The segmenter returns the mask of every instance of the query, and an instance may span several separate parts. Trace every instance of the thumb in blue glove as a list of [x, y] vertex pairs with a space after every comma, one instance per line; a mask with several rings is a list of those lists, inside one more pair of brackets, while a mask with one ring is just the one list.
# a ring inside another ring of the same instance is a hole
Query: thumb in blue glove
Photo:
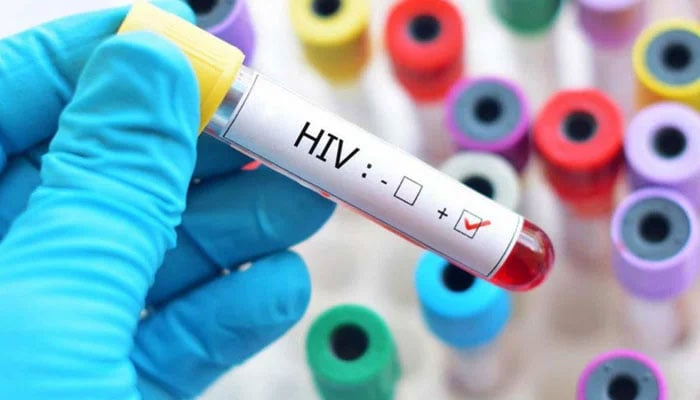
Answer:
[[[197, 161], [197, 148], [213, 146], [197, 136], [199, 95], [194, 74], [182, 53], [167, 40], [146, 32], [112, 36], [127, 10], [121, 9], [60, 21], [0, 42], [0, 147], [7, 164], [0, 179], [0, 202], [15, 212], [3, 216], [12, 220], [0, 246], [0, 399], [169, 399], [194, 397], [234, 364], [241, 363], [287, 331], [302, 316], [309, 299], [309, 278], [301, 258], [285, 249], [311, 235], [331, 215], [332, 204], [271, 171], [240, 172], [247, 159], [223, 146], [211, 148], [216, 161], [225, 150], [232, 155], [224, 165], [207, 165], [206, 159]], [[162, 4], [192, 21], [192, 14], [178, 0]], [[46, 139], [51, 143], [40, 164], [27, 162]], [[253, 260], [253, 266], [247, 271], [221, 275], [220, 271]], [[202, 184], [189, 187], [192, 171], [206, 171]], [[147, 299], [154, 311], [147, 319], [138, 319]], [[20, 181], [37, 183], [10, 190], [7, 185]], [[32, 119], [40, 106], [44, 106], [42, 120]]]

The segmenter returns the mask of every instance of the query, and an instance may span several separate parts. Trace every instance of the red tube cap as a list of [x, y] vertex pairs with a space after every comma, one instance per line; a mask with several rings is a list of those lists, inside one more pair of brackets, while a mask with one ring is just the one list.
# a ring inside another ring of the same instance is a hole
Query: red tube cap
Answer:
[[606, 95], [598, 90], [587, 89], [585, 90], [568, 90], [557, 93], [546, 103], [533, 125], [533, 140], [537, 150], [545, 162], [547, 179], [559, 197], [583, 213], [609, 212], [612, 208], [612, 192], [622, 166], [623, 133], [624, 129], [622, 115], [617, 105]]
[[389, 13], [385, 31], [385, 43], [397, 78], [411, 96], [420, 101], [438, 100], [444, 97], [453, 83], [461, 77], [463, 72], [464, 36], [463, 20], [457, 8], [450, 1], [440, 0], [403, 0], [394, 5]]

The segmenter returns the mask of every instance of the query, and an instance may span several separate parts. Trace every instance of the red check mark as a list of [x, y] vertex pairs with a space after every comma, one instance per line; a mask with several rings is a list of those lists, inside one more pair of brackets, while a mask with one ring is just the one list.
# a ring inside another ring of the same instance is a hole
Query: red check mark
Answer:
[[476, 229], [480, 227], [484, 227], [490, 225], [491, 221], [487, 220], [483, 220], [479, 222], [471, 225], [466, 217], [464, 217], [464, 225], [465, 227], [468, 231]]

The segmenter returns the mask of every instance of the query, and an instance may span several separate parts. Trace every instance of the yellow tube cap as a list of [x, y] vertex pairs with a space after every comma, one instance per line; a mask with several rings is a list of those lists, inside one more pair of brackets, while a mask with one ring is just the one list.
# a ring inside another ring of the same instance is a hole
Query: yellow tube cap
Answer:
[[[663, 63], [654, 61], [664, 53], [658, 49], [665, 45], [653, 45], [656, 40], [668, 46], [672, 45], [677, 46], [679, 42], [673, 38], [661, 39], [663, 35], [682, 35], [684, 40], [688, 41], [688, 52], [697, 50], [697, 44], [700, 40], [700, 25], [696, 21], [681, 19], [671, 19], [662, 21], [648, 27], [640, 34], [635, 43], [632, 56], [634, 69], [637, 79], [637, 108], [640, 109], [652, 103], [664, 100], [682, 102], [700, 110], [700, 75], [693, 76], [689, 81], [688, 76], [684, 76], [684, 82], [680, 83], [669, 82], [659, 76], [659, 69], [663, 73]], [[689, 54], [687, 64], [691, 71], [697, 71], [697, 64], [694, 60], [694, 54]], [[650, 65], [650, 59], [654, 65]]]
[[369, 0], [291, 0], [289, 6], [290, 15], [295, 34], [302, 44], [305, 55], [312, 66], [333, 83], [343, 83], [355, 80], [362, 71], [370, 57], [369, 29], [370, 17], [370, 11]]
[[138, 1], [132, 7], [117, 33], [136, 31], [151, 31], [162, 35], [169, 39], [184, 52], [192, 65], [198, 80], [200, 95], [200, 125], [199, 132], [202, 132], [223, 100], [236, 77], [244, 60], [244, 55], [241, 51], [204, 30], [173, 14], [167, 12], [144, 1]]

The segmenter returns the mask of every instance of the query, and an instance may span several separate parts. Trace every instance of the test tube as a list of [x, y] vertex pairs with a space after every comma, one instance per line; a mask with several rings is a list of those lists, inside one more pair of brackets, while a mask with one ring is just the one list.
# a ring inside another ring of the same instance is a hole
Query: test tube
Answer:
[[368, 0], [292, 0], [289, 5], [291, 19], [295, 32], [301, 43], [307, 60], [328, 80], [335, 83], [344, 83], [356, 81], [364, 70], [368, 62], [370, 53], [369, 34], [369, 26], [370, 8]]
[[617, 48], [626, 45], [634, 40], [641, 30], [644, 24], [646, 15], [645, 10], [645, 4], [643, 0], [577, 0], [578, 21], [584, 33], [592, 44], [597, 48]]
[[432, 334], [450, 350], [450, 361], [447, 365], [446, 377], [452, 392], [483, 395], [493, 391], [503, 385], [510, 372], [511, 359], [501, 338], [511, 315], [511, 299], [508, 293], [497, 287], [475, 277], [432, 253], [426, 252], [420, 260], [415, 273], [416, 288], [424, 320]]
[[522, 172], [528, 163], [530, 151], [529, 131], [531, 122], [529, 107], [523, 92], [515, 83], [503, 78], [491, 77], [480, 77], [461, 80], [451, 89], [446, 102], [446, 124], [452, 139], [461, 150], [492, 152], [499, 154], [507, 159], [518, 172]]
[[223, 40], [240, 49], [246, 56], [245, 65], [250, 65], [254, 57], [256, 37], [254, 28], [246, 0], [187, 0], [187, 2], [195, 13], [196, 21], [197, 25]]
[[485, 196], [512, 210], [517, 210], [520, 205], [521, 198], [520, 183], [516, 170], [503, 158], [496, 154], [476, 152], [460, 152], [450, 158], [440, 166], [440, 170], [455, 179]]
[[667, 350], [682, 342], [688, 332], [688, 320], [683, 309], [682, 295], [687, 292], [696, 278], [700, 253], [698, 238], [696, 213], [686, 198], [674, 191], [662, 188], [645, 188], [634, 192], [623, 200], [612, 217], [611, 236], [613, 246], [613, 265], [617, 281], [629, 295], [626, 312], [626, 331], [638, 346], [654, 352]]
[[560, 11], [562, 0], [491, 0], [492, 9], [501, 22], [510, 30], [519, 34], [527, 35], [540, 33], [550, 28]]
[[183, 49], [196, 71], [201, 90], [200, 131], [210, 135], [327, 198], [354, 210], [418, 246], [436, 253], [478, 276], [509, 290], [528, 290], [542, 283], [548, 274], [554, 259], [554, 251], [547, 235], [533, 223], [473, 190], [413, 156], [400, 150], [357, 126], [317, 106], [242, 65], [243, 56], [240, 51], [182, 19], [142, 1], [133, 5], [119, 31], [149, 30], [164, 34]]
[[388, 15], [384, 35], [385, 45], [391, 60], [395, 76], [412, 98], [420, 102], [438, 101], [444, 97], [452, 85], [462, 76], [464, 68], [464, 25], [462, 16], [454, 4], [447, 0], [400, 0], [392, 6]]
[[656, 23], [646, 28], [639, 36], [634, 45], [633, 52], [633, 63], [637, 81], [637, 107], [642, 108], [652, 103], [664, 100], [682, 102], [696, 109], [700, 109], [700, 24], [695, 20], [671, 19]]
[[345, 117], [354, 121], [365, 129], [374, 130], [375, 116], [369, 106], [370, 88], [372, 83], [367, 81], [366, 73], [370, 62], [371, 50], [369, 29], [371, 12], [369, 0], [291, 0], [289, 4], [290, 17], [294, 31], [301, 44], [306, 60], [331, 86], [337, 112]]
[[620, 349], [601, 354], [588, 363], [579, 378], [576, 390], [576, 400], [668, 400], [667, 385], [661, 370], [652, 359], [638, 352], [625, 349]]
[[393, 336], [382, 317], [372, 310], [364, 306], [355, 304], [341, 304], [328, 309], [314, 320], [307, 334], [306, 345], [307, 362], [316, 388], [323, 400], [390, 400], [394, 398], [395, 388], [401, 377], [401, 366]]
[[680, 192], [692, 203], [696, 209], [700, 209], [700, 139], [697, 134], [700, 130], [700, 116], [697, 111], [682, 103], [668, 102], [660, 102], [645, 107], [631, 120], [625, 136], [624, 151], [629, 169], [630, 183], [634, 189], [653, 186], [663, 186]]
[[562, 8], [562, 1], [558, 0], [490, 0], [491, 8], [496, 17], [506, 29], [509, 34], [510, 53], [518, 72], [517, 77], [532, 104], [539, 106], [544, 99], [540, 98], [540, 94], [548, 94], [558, 89], [561, 82], [560, 75], [557, 42], [556, 22]]
[[433, 166], [443, 162], [454, 153], [455, 149], [444, 126], [445, 112], [442, 102], [450, 88], [464, 73], [465, 41], [465, 31], [463, 17], [455, 5], [449, 0], [402, 0], [395, 2], [388, 13], [384, 33], [384, 40], [391, 68], [398, 83], [406, 94], [412, 101], [419, 131], [416, 155]]
[[563, 204], [564, 238], [567, 253], [582, 264], [593, 266], [608, 265], [600, 259], [607, 259], [609, 242], [607, 238], [609, 216], [614, 207], [614, 195], [623, 164], [623, 119], [619, 109], [604, 92], [593, 89], [576, 89], [562, 91], [554, 95], [544, 106], [537, 117], [533, 127], [533, 142], [543, 161], [546, 179]]
[[647, 6], [645, 0], [577, 0], [579, 24], [592, 49], [593, 79], [595, 87], [607, 93], [617, 104], [626, 118], [630, 117], [635, 109], [635, 81], [630, 53], [630, 47], [646, 22]]

